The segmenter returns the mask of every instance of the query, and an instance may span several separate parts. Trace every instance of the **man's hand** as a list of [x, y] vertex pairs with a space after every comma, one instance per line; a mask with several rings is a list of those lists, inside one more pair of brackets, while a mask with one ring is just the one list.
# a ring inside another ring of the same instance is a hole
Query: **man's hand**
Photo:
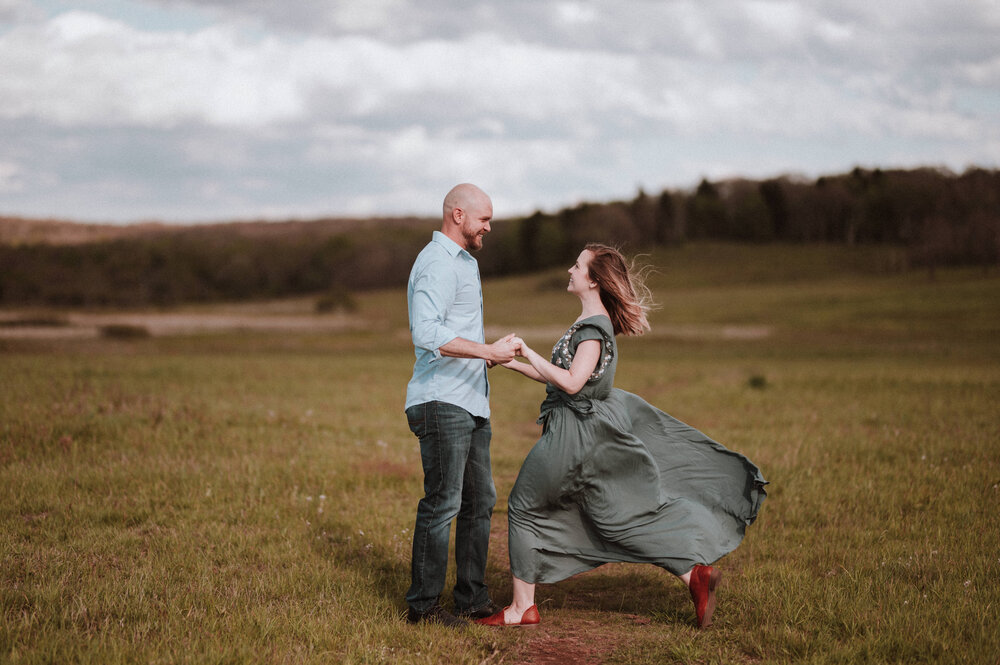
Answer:
[[489, 345], [489, 357], [486, 359], [488, 367], [505, 364], [513, 360], [520, 345], [514, 343], [513, 339], [518, 339], [514, 333], [511, 333]]
[[513, 365], [517, 365], [520, 363], [516, 359], [517, 356], [522, 356], [522, 349], [526, 347], [526, 346], [521, 338], [516, 335], [510, 339], [511, 344], [513, 344], [515, 348], [515, 358], [505, 363], [501, 363], [502, 366], [513, 369]]

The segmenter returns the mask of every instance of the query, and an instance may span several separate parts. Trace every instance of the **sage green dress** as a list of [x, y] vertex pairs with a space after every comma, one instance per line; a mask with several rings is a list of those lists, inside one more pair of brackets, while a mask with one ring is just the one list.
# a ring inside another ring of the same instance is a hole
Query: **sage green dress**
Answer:
[[697, 564], [711, 564], [737, 547], [765, 499], [765, 481], [756, 465], [631, 393], [612, 387], [618, 355], [611, 321], [603, 315], [583, 319], [572, 326], [553, 348], [552, 363], [568, 369], [578, 344], [596, 338], [602, 346], [598, 367], [580, 393], [570, 395], [549, 384], [538, 422], [544, 425], [541, 437], [526, 458], [508, 500], [509, 546], [512, 574], [529, 583], [552, 583], [609, 562], [652, 563], [680, 576]]

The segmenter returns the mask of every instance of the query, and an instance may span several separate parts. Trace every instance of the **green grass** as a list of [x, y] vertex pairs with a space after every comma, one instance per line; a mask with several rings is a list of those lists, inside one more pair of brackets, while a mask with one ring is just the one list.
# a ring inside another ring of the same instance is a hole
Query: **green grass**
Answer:
[[[407, 626], [402, 618], [409, 575], [409, 537], [421, 485], [418, 449], [401, 411], [412, 361], [402, 290], [359, 296], [357, 315], [369, 322], [369, 332], [219, 335], [54, 341], [0, 341], [0, 661], [11, 662], [517, 663], [528, 657], [534, 637], [524, 633]], [[892, 250], [873, 248], [695, 245], [658, 252], [649, 259], [660, 268], [651, 285], [661, 305], [648, 337], [623, 340], [617, 383], [755, 460], [772, 483], [762, 511], [741, 547], [720, 562], [725, 575], [713, 629], [697, 632], [689, 599], [680, 583], [654, 567], [614, 565], [539, 590], [538, 599], [551, 632], [583, 619], [609, 646], [601, 657], [610, 663], [827, 663], [996, 662], [1000, 647], [1000, 411], [1000, 277], [976, 271], [901, 272]], [[509, 601], [510, 585], [504, 553], [505, 498], [538, 431], [535, 420], [543, 388], [508, 372], [493, 371], [494, 469], [499, 496], [489, 574], [497, 601]], [[530, 344], [546, 349], [578, 313], [559, 270], [486, 283], [486, 315], [490, 328], [524, 330]], [[717, 334], [725, 328], [766, 330], [757, 339]]]

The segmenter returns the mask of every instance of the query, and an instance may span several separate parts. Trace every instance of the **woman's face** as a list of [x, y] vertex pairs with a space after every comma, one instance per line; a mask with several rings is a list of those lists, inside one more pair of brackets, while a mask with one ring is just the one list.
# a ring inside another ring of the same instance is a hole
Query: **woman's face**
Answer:
[[568, 271], [570, 275], [567, 291], [578, 294], [582, 293], [592, 288], [592, 282], [589, 275], [589, 266], [592, 255], [591, 251], [586, 249], [581, 252], [573, 266]]

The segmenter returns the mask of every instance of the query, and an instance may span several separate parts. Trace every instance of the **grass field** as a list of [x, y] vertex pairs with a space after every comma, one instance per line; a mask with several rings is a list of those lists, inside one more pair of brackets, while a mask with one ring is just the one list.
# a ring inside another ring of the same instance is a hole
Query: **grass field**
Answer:
[[[617, 383], [755, 460], [771, 483], [768, 498], [742, 546], [719, 563], [724, 575], [713, 628], [698, 632], [686, 589], [654, 566], [611, 565], [538, 591], [543, 624], [537, 631], [450, 630], [404, 623], [411, 529], [422, 480], [416, 441], [407, 429], [401, 406], [412, 363], [402, 290], [360, 296], [362, 330], [210, 333], [138, 338], [0, 339], [0, 661], [12, 663], [559, 663], [999, 663], [1000, 645], [1000, 275], [976, 270], [903, 271], [900, 256], [886, 248], [691, 245], [652, 254], [654, 293], [661, 305], [645, 338], [622, 340]], [[498, 495], [489, 578], [497, 602], [509, 602], [504, 504], [522, 460], [536, 438], [541, 386], [499, 368], [493, 371], [493, 456]], [[486, 319], [491, 332], [518, 331], [536, 348], [548, 348], [577, 314], [577, 301], [564, 293], [565, 272], [486, 282]]]

